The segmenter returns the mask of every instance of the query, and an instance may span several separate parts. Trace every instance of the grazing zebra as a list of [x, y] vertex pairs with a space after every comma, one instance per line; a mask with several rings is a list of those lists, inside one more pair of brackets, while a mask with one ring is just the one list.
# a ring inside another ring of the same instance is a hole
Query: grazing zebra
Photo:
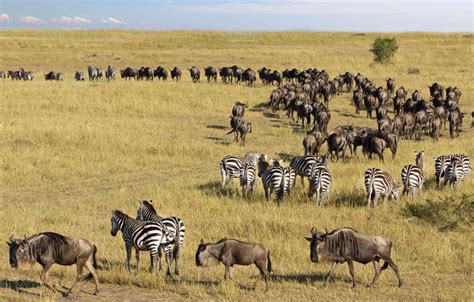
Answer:
[[222, 181], [222, 189], [235, 178], [240, 178], [240, 171], [244, 163], [246, 163], [256, 166], [257, 159], [259, 156], [258, 154], [248, 153], [244, 157], [228, 156], [224, 157], [220, 162], [220, 169]]
[[464, 173], [466, 176], [470, 174], [472, 171], [472, 166], [471, 166], [469, 157], [463, 154], [455, 154], [450, 156], [452, 161], [456, 160], [460, 162], [462, 165], [464, 172]]
[[435, 162], [435, 174], [438, 190], [441, 188], [441, 179], [445, 179], [446, 182], [446, 178], [445, 171], [447, 167], [447, 166], [451, 164], [451, 156], [447, 156], [444, 155], [434, 158]]
[[309, 177], [309, 191], [308, 195], [310, 202], [312, 197], [312, 196], [316, 194], [315, 199], [316, 197], [316, 204], [319, 208], [322, 204], [323, 200], [329, 198], [329, 193], [332, 181], [331, 175], [327, 167], [327, 161], [322, 162], [314, 164], [311, 168], [311, 173]]
[[413, 197], [415, 194], [415, 188], [418, 187], [421, 194], [423, 188], [424, 178], [423, 166], [424, 152], [422, 151], [418, 153], [415, 150], [416, 160], [416, 165], [408, 165], [404, 166], [401, 172], [401, 176], [404, 187], [403, 192], [407, 194], [407, 196], [410, 192]]
[[449, 182], [450, 187], [455, 189], [456, 190], [460, 189], [459, 188], [459, 183], [464, 180], [465, 176], [466, 176], [463, 164], [459, 159], [458, 157], [453, 157], [453, 158], [450, 164], [446, 167], [445, 174], [445, 185]]
[[390, 174], [381, 170], [377, 168], [370, 168], [365, 171], [364, 180], [365, 186], [368, 196], [367, 195], [369, 209], [373, 203], [373, 207], [377, 207], [377, 201], [381, 195], [383, 196], [385, 204], [387, 202], [389, 195], [393, 200], [397, 200], [400, 196], [400, 186], [396, 184], [394, 180]]
[[311, 170], [313, 165], [320, 162], [320, 158], [314, 155], [306, 155], [304, 156], [297, 156], [292, 159], [290, 163], [290, 167], [291, 167], [295, 170], [296, 174], [296, 175], [300, 175], [302, 184], [304, 185], [304, 179], [305, 177], [309, 177], [311, 174]]
[[248, 196], [250, 190], [251, 194], [255, 191], [256, 187], [256, 168], [254, 164], [252, 163], [245, 162], [242, 166], [240, 170], [240, 183], [242, 190], [242, 196], [244, 197]]
[[[133, 246], [136, 250], [136, 255], [137, 269], [138, 271], [139, 259], [139, 251], [150, 251], [150, 257], [158, 263], [159, 261], [159, 250], [161, 245], [165, 245], [165, 251], [169, 273], [170, 269], [170, 248], [173, 241], [173, 237], [167, 229], [162, 223], [153, 221], [140, 221], [132, 218], [118, 210], [113, 210], [111, 220], [112, 229], [111, 230], [111, 235], [115, 237], [119, 229], [122, 231], [122, 236], [125, 243], [127, 258], [127, 267], [129, 271], [130, 269], [131, 250]], [[151, 262], [150, 270], [153, 270], [153, 262]]]
[[259, 159], [258, 166], [258, 176], [261, 177], [265, 193], [267, 203], [274, 191], [277, 195], [277, 199], [278, 205], [283, 201], [285, 195], [289, 195], [291, 189], [295, 182], [296, 174], [294, 169], [290, 167], [282, 167], [278, 161], [273, 163], [271, 166], [266, 155], [262, 155]]
[[[148, 201], [144, 200], [140, 202], [140, 206], [137, 212], [137, 219], [141, 221], [152, 221], [162, 223], [170, 233], [174, 240], [171, 261], [175, 260], [175, 274], [179, 275], [178, 261], [184, 241], [185, 237], [185, 227], [183, 222], [180, 218], [176, 217], [167, 217], [165, 218], [158, 215], [155, 209], [152, 204], [152, 200]], [[159, 252], [159, 268], [161, 271], [161, 249]], [[171, 273], [168, 269], [167, 275], [171, 275]]]

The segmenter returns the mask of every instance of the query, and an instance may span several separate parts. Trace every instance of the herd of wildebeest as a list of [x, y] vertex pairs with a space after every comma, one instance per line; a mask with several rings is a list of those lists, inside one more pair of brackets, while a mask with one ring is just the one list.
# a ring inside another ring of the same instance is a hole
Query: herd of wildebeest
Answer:
[[[444, 88], [436, 82], [429, 86], [429, 99], [425, 99], [419, 89], [410, 93], [402, 86], [397, 88], [394, 78], [387, 79], [385, 87], [378, 86], [361, 74], [354, 75], [348, 72], [331, 79], [326, 71], [315, 69], [287, 69], [282, 72], [265, 68], [255, 71], [249, 68], [243, 69], [235, 66], [216, 69], [210, 65], [203, 70], [208, 82], [216, 82], [219, 75], [224, 83], [255, 85], [258, 75], [263, 85], [278, 85], [271, 93], [267, 106], [273, 113], [286, 110], [286, 117], [301, 123], [301, 128], [308, 131], [303, 141], [304, 155], [292, 157], [287, 167], [279, 159], [271, 160], [266, 154], [248, 153], [243, 157], [227, 155], [220, 162], [222, 189], [234, 179], [239, 179], [244, 197], [256, 190], [257, 176], [261, 178], [267, 202], [275, 192], [279, 206], [295, 185], [296, 175], [309, 181], [309, 199], [316, 194], [316, 204], [322, 207], [322, 201], [328, 198], [333, 179], [329, 167], [329, 160], [346, 160], [347, 146], [354, 157], [358, 146], [371, 160], [373, 153], [384, 161], [384, 151], [387, 147], [395, 158], [400, 139], [420, 139], [423, 135], [430, 136], [436, 141], [448, 123], [450, 138], [459, 136], [463, 115], [460, 109], [461, 90], [456, 87]], [[178, 217], [162, 217], [157, 214], [151, 201], [142, 200], [135, 219], [118, 210], [112, 210], [111, 233], [114, 237], [120, 230], [126, 247], [127, 267], [130, 271], [131, 250], [136, 249], [136, 269], [138, 269], [140, 251], [150, 251], [151, 269], [161, 270], [161, 255], [164, 250], [167, 264], [167, 276], [171, 276], [171, 263], [175, 260], [175, 275], [179, 274], [178, 261], [185, 238], [184, 222]], [[89, 240], [70, 238], [52, 232], [44, 232], [22, 239], [9, 238], [10, 265], [17, 268], [20, 262], [39, 263], [44, 267], [40, 279], [49, 289], [56, 290], [49, 282], [48, 272], [52, 264], [77, 265], [77, 275], [71, 288], [64, 294], [69, 295], [78, 281], [93, 279], [95, 283], [94, 295], [98, 293], [97, 260], [97, 246]], [[370, 286], [374, 284], [383, 270], [390, 266], [396, 274], [399, 287], [403, 284], [398, 269], [391, 257], [392, 241], [378, 236], [364, 235], [349, 227], [322, 232], [313, 229], [307, 239], [310, 243], [310, 258], [311, 262], [328, 261], [333, 263], [324, 284], [328, 282], [337, 264], [348, 262], [353, 288], [356, 284], [353, 262], [373, 263], [375, 274]], [[256, 265], [259, 271], [254, 287], [263, 278], [266, 291], [272, 267], [269, 249], [265, 245], [224, 238], [214, 243], [206, 243], [201, 239], [195, 255], [196, 266], [207, 266], [221, 262], [225, 267], [224, 279], [231, 279], [231, 268], [235, 265]], [[365, 109], [370, 120], [374, 111], [378, 129], [341, 125], [328, 130], [331, 114], [330, 108], [336, 94], [351, 93], [356, 115]], [[438, 189], [449, 183], [453, 187], [458, 187], [472, 171], [469, 158], [466, 154], [439, 155], [435, 160], [435, 175]], [[368, 168], [364, 175], [368, 208], [375, 207], [379, 197], [397, 199], [401, 196], [400, 187], [390, 174], [377, 168]], [[415, 163], [406, 165], [400, 170], [404, 193], [414, 195], [416, 189], [422, 191], [425, 179], [424, 166], [424, 152], [415, 152]], [[170, 71], [160, 66], [154, 70], [149, 67], [120, 69], [120, 76], [125, 79], [148, 80], [155, 78], [167, 81], [169, 74], [172, 80], [180, 81], [183, 72], [176, 66]], [[236, 141], [245, 145], [246, 135], [252, 132], [252, 123], [243, 121], [247, 104], [237, 101], [232, 109], [230, 124]], [[109, 66], [105, 69], [89, 66], [87, 73], [90, 81], [115, 80], [117, 70]], [[34, 74], [21, 68], [14, 71], [0, 72], [0, 79], [9, 77], [13, 80], [33, 80]], [[52, 71], [44, 75], [46, 80], [64, 81], [64, 73]], [[200, 82], [200, 69], [194, 66], [188, 69], [193, 82]], [[84, 73], [78, 70], [73, 77], [78, 81], [85, 81]], [[321, 146], [327, 142], [328, 153], [321, 154]], [[82, 279], [84, 266], [91, 273]], [[390, 103], [394, 107], [390, 118]]]

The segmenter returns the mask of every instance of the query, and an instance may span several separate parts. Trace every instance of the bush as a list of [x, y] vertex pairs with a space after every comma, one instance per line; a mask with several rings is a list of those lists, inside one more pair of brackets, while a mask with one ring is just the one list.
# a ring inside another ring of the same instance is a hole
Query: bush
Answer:
[[470, 228], [474, 218], [474, 200], [472, 196], [464, 195], [460, 198], [449, 197], [437, 201], [429, 200], [425, 202], [405, 204], [405, 215], [409, 217], [415, 217], [438, 227], [439, 230], [444, 231], [452, 230], [465, 227]]
[[389, 39], [391, 38], [382, 38], [378, 37], [374, 42], [371, 49], [370, 50], [374, 55], [374, 60], [380, 63], [385, 64], [389, 62], [390, 58], [392, 58], [395, 54], [398, 49], [399, 45], [395, 38]]

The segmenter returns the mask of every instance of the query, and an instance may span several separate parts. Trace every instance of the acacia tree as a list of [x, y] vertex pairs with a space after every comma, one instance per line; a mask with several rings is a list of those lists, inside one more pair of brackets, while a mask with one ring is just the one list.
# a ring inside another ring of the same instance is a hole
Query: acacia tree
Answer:
[[389, 62], [389, 61], [395, 54], [398, 49], [399, 45], [395, 38], [382, 38], [378, 37], [374, 42], [371, 49], [370, 50], [374, 55], [374, 60], [380, 63], [385, 64]]

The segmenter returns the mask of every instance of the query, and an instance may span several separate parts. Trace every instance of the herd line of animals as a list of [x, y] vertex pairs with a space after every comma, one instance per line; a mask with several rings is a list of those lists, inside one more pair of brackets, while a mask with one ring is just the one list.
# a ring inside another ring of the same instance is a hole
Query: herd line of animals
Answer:
[[[356, 149], [360, 145], [364, 155], [377, 154], [383, 162], [383, 150], [388, 147], [395, 156], [400, 137], [408, 139], [430, 134], [436, 141], [448, 121], [451, 139], [459, 136], [463, 115], [460, 110], [459, 103], [462, 93], [458, 87], [445, 89], [437, 83], [429, 86], [431, 101], [424, 100], [420, 92], [415, 89], [410, 99], [403, 86], [396, 89], [394, 79], [388, 78], [386, 88], [376, 86], [360, 73], [355, 76], [347, 72], [331, 80], [325, 70], [309, 69], [302, 71], [294, 69], [281, 72], [264, 68], [256, 72], [249, 68], [245, 70], [235, 66], [216, 69], [210, 66], [204, 69], [208, 82], [217, 81], [218, 74], [224, 83], [244, 83], [254, 85], [258, 74], [264, 85], [279, 85], [271, 93], [268, 106], [272, 111], [285, 110], [288, 118], [294, 119], [295, 111], [303, 129], [312, 127], [303, 141], [304, 155], [293, 157], [287, 167], [283, 166], [283, 160], [271, 160], [265, 154], [247, 153], [244, 157], [226, 155], [220, 162], [220, 171], [223, 190], [233, 179], [239, 179], [243, 197], [255, 192], [258, 175], [261, 179], [267, 202], [275, 192], [279, 206], [295, 185], [296, 176], [300, 176], [303, 184], [306, 177], [309, 182], [309, 200], [315, 195], [317, 206], [322, 206], [323, 201], [328, 198], [333, 179], [329, 167], [329, 160], [339, 160], [340, 154], [345, 161], [347, 146], [353, 155], [357, 156]], [[166, 276], [171, 276], [171, 265], [175, 262], [174, 273], [179, 276], [179, 260], [185, 238], [185, 224], [179, 217], [162, 217], [158, 215], [151, 201], [142, 200], [135, 219], [118, 210], [113, 210], [111, 217], [111, 235], [115, 236], [121, 230], [126, 252], [126, 263], [129, 270], [132, 253], [134, 248], [138, 270], [140, 251], [149, 251], [151, 261], [149, 270], [162, 270], [161, 256], [164, 252], [167, 265]], [[99, 293], [97, 270], [97, 246], [89, 240], [71, 238], [52, 232], [44, 232], [22, 239], [14, 239], [12, 234], [8, 242], [11, 266], [16, 267], [23, 262], [32, 264], [38, 262], [43, 268], [40, 279], [45, 286], [55, 291], [49, 281], [48, 272], [53, 264], [68, 265], [77, 264], [77, 275], [71, 287], [64, 295], [69, 295], [79, 281], [94, 279], [95, 294]], [[374, 285], [382, 271], [390, 266], [395, 273], [400, 287], [402, 282], [397, 266], [391, 258], [392, 241], [379, 236], [365, 235], [349, 227], [322, 232], [312, 228], [307, 239], [310, 243], [310, 258], [311, 262], [330, 261], [332, 264], [323, 285], [329, 281], [337, 265], [347, 262], [352, 279], [352, 287], [356, 286], [353, 261], [365, 264], [373, 262], [375, 273], [370, 285]], [[220, 263], [225, 265], [224, 279], [232, 279], [231, 268], [235, 265], [248, 265], [255, 264], [259, 272], [253, 288], [264, 279], [266, 292], [272, 269], [270, 249], [262, 244], [224, 238], [214, 243], [199, 242], [195, 256], [196, 265], [204, 267]], [[330, 103], [334, 96], [344, 92], [344, 85], [347, 92], [352, 92], [356, 115], [364, 106], [369, 119], [375, 109], [378, 129], [353, 127], [349, 125], [339, 126], [328, 132], [328, 125], [331, 118]], [[469, 157], [463, 154], [442, 155], [435, 158], [435, 174], [438, 190], [445, 184], [457, 188], [472, 171]], [[367, 193], [367, 207], [375, 207], [380, 196], [386, 202], [390, 196], [394, 201], [401, 196], [400, 187], [390, 174], [377, 168], [370, 168], [365, 171], [364, 182]], [[425, 178], [424, 167], [424, 152], [415, 152], [415, 164], [406, 165], [401, 169], [402, 191], [408, 195], [415, 195], [415, 189], [422, 191]], [[235, 140], [245, 144], [246, 135], [252, 132], [252, 124], [243, 120], [246, 104], [237, 101], [232, 110], [231, 125]], [[137, 70], [129, 67], [119, 72], [123, 79], [149, 80], [158, 79], [167, 80], [169, 72], [160, 66], [155, 70], [144, 66]], [[109, 81], [115, 79], [116, 69], [109, 66], [104, 70], [89, 65], [88, 74], [90, 81], [100, 80], [104, 77]], [[34, 74], [21, 68], [15, 71], [0, 72], [0, 78], [10, 77], [14, 80], [33, 80]], [[64, 74], [52, 71], [44, 75], [46, 80], [64, 80]], [[200, 81], [200, 70], [194, 66], [188, 70], [194, 83]], [[173, 80], [180, 80], [182, 73], [177, 66], [170, 73]], [[320, 149], [325, 141], [328, 146], [328, 154], [320, 155]], [[75, 73], [75, 80], [84, 81], [84, 73], [79, 71]], [[392, 100], [395, 116], [389, 117], [388, 105]], [[90, 272], [87, 276], [83, 276], [84, 267]]]

